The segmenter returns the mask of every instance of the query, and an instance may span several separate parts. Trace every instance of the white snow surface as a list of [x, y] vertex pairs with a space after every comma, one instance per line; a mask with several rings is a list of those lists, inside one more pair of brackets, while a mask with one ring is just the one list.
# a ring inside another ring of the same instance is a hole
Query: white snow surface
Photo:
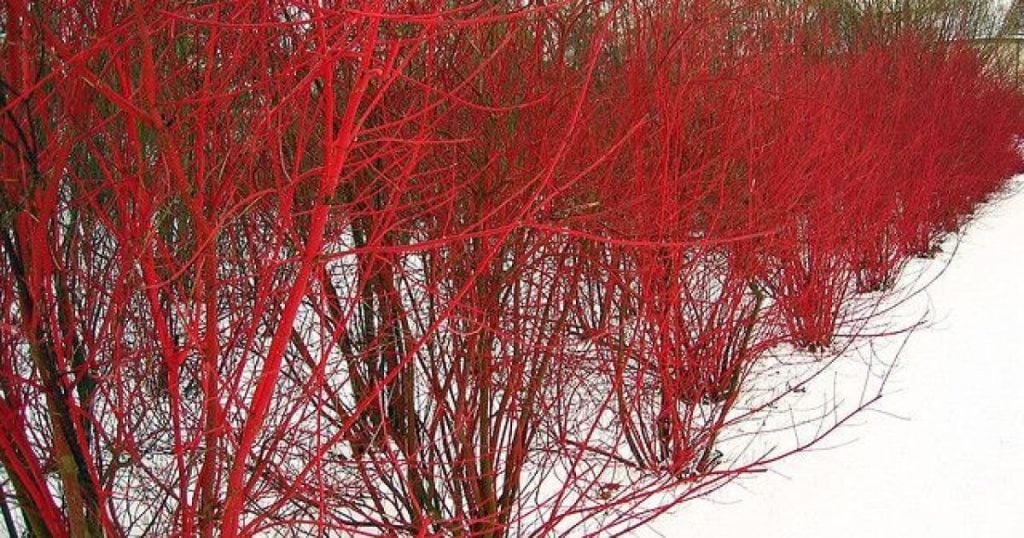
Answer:
[[[1024, 176], [1016, 177], [1008, 194], [982, 209], [961, 237], [948, 240], [943, 248], [956, 251], [944, 273], [919, 296], [918, 307], [928, 309], [928, 324], [911, 335], [888, 382], [882, 399], [811, 450], [769, 466], [769, 471], [738, 480], [705, 498], [693, 500], [632, 535], [645, 537], [870, 538], [1024, 537], [1024, 346], [1020, 342], [1024, 321]], [[864, 387], [855, 375], [837, 386], [839, 395], [856, 399]], [[948, 263], [948, 255], [927, 264]], [[906, 271], [914, 273], [916, 261]]]

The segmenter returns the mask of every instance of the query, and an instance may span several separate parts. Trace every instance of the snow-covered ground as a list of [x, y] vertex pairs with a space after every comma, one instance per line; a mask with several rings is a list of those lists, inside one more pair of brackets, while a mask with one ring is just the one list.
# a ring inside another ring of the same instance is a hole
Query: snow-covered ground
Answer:
[[[945, 273], [923, 293], [930, 323], [911, 336], [889, 381], [884, 399], [825, 440], [818, 448], [772, 465], [771, 472], [736, 481], [706, 499], [691, 501], [635, 536], [798, 538], [804, 537], [939, 538], [953, 537], [1018, 538], [1024, 534], [1024, 308], [1024, 176], [1017, 177], [1013, 189], [1017, 194], [986, 207], [955, 246], [955, 239], [943, 246], [958, 249]], [[862, 387], [853, 377], [839, 392], [856, 399]]]

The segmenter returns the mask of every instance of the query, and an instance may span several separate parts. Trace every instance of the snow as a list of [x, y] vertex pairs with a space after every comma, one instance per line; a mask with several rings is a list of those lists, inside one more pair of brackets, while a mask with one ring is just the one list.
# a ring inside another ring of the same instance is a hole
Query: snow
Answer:
[[[898, 537], [904, 538], [985, 537], [1024, 537], [1024, 355], [1018, 339], [1024, 325], [1024, 287], [1020, 279], [1024, 249], [1024, 176], [1017, 176], [1012, 190], [1018, 192], [983, 209], [959, 240], [944, 245], [957, 250], [944, 274], [922, 294], [931, 322], [911, 336], [888, 383], [885, 398], [831, 436], [818, 448], [772, 465], [770, 471], [734, 482], [706, 499], [690, 501], [634, 536], [791, 538], [796, 537]], [[856, 398], [862, 388], [856, 377], [837, 388], [840, 393]]]

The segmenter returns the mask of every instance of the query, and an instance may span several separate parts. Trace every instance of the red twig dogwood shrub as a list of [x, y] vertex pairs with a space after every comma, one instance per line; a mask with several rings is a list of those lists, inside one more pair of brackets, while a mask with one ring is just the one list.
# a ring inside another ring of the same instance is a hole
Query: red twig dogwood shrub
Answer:
[[768, 353], [785, 345], [825, 353], [857, 312], [856, 292], [886, 292], [905, 261], [960, 227], [1020, 163], [1014, 147], [1024, 102], [968, 48], [939, 40], [927, 24], [890, 34], [840, 18], [826, 5], [765, 1], [434, 2], [360, 1], [331, 6], [302, 2], [11, 2], [0, 13], [0, 425], [0, 506], [8, 532], [44, 536], [547, 535], [626, 531], [758, 464], [727, 454], [721, 440], [747, 416], [744, 390]]

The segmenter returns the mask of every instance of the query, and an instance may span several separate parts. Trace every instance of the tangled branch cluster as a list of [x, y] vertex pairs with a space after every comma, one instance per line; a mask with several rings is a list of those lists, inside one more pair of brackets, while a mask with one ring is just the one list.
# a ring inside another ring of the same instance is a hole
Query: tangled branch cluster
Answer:
[[829, 2], [674, 0], [509, 1], [357, 0], [326, 7], [314, 2], [112, 2], [68, 0], [60, 2], [9, 1], [0, 13], [0, 436], [0, 502], [7, 530], [38, 536], [220, 536], [391, 535], [512, 536], [623, 532], [749, 467], [731, 464], [715, 446], [720, 434], [754, 410], [738, 408], [749, 375], [766, 353], [781, 346], [824, 352], [857, 311], [860, 293], [886, 293], [908, 258], [927, 254], [1020, 168], [1013, 135], [1021, 132], [1024, 99], [987, 69], [980, 52], [948, 36], [956, 24], [893, 24], [883, 16], [852, 17]]

